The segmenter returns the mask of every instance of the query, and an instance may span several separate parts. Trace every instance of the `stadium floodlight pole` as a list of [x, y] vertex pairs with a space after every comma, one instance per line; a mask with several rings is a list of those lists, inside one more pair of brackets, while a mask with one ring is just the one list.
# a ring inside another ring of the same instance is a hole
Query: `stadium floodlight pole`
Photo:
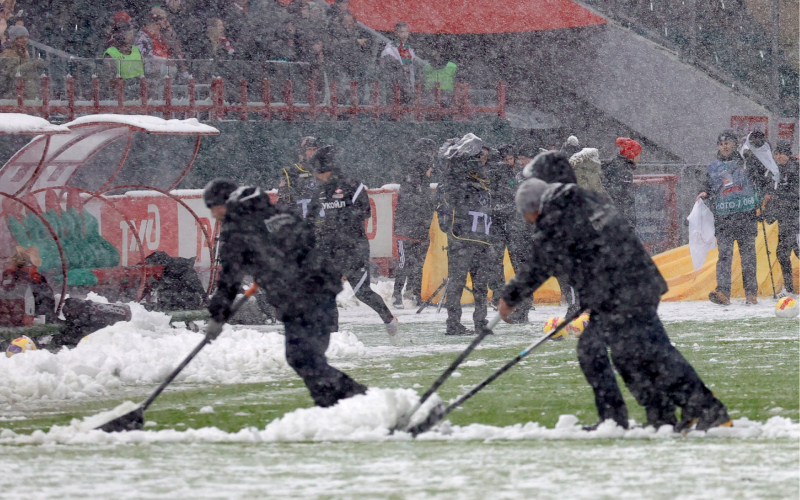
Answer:
[[[132, 411], [114, 419], [96, 428], [98, 430], [102, 430], [106, 432], [118, 432], [143, 429], [144, 423], [145, 411], [160, 394], [189, 363], [211, 340], [207, 335], [203, 339], [181, 363], [180, 363], [166, 379], [139, 407]], [[233, 316], [244, 303], [258, 291], [258, 285], [254, 283], [232, 306], [229, 318]]]
[[419, 409], [451, 375], [458, 367], [499, 322], [501, 318], [499, 314], [492, 318], [486, 327], [473, 340], [470, 344], [451, 364], [423, 395], [420, 400], [410, 412], [400, 417], [395, 425], [391, 430], [406, 430], [411, 418]]
[[763, 215], [761, 219], [762, 224], [762, 228], [764, 237], [766, 254], [767, 256], [768, 266], [771, 282], [773, 293], [773, 299], [777, 299], [775, 283], [773, 274], [772, 265], [770, 258], [770, 250], [767, 238], [766, 229], [766, 224]]
[[446, 417], [451, 412], [506, 372], [543, 343], [550, 338], [554, 336], [573, 321], [579, 317], [584, 312], [578, 311], [563, 321], [557, 328], [541, 337], [524, 349], [514, 358], [475, 387], [438, 413], [437, 418], [429, 418], [413, 427], [407, 430], [414, 437], [429, 430]]

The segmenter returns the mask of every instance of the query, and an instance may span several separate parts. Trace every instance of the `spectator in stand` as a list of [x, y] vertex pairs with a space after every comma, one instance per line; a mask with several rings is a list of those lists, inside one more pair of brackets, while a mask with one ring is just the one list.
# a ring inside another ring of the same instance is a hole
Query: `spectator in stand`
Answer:
[[249, 45], [248, 40], [252, 38], [253, 34], [250, 25], [250, 20], [248, 14], [249, 0], [233, 0], [224, 8], [222, 17], [227, 29], [227, 37], [233, 45], [239, 52], [237, 57], [240, 59], [249, 59], [249, 51], [244, 48]]
[[296, 45], [296, 28], [292, 19], [287, 19], [281, 29], [277, 32], [274, 40], [270, 45], [270, 50], [271, 58], [275, 60], [291, 62], [296, 61], [298, 53]]
[[25, 98], [33, 98], [39, 95], [40, 74], [43, 66], [42, 60], [32, 60], [27, 48], [29, 37], [27, 29], [19, 24], [7, 28], [6, 33], [8, 41], [0, 55], [0, 95], [8, 98], [15, 95], [15, 81], [17, 73], [22, 76], [24, 83], [23, 91]]
[[202, 20], [205, 16], [205, 13], [199, 9], [191, 10], [191, 4], [186, 0], [168, 0], [166, 6], [166, 11], [168, 15], [170, 27], [170, 36], [173, 36], [181, 53], [188, 57], [195, 58], [194, 50], [198, 40], [202, 39], [204, 34]]
[[407, 23], [400, 21], [395, 25], [395, 33], [396, 41], [391, 41], [387, 43], [380, 57], [380, 65], [385, 74], [389, 82], [399, 81], [401, 84], [401, 90], [404, 94], [404, 100], [408, 101], [413, 94], [416, 80], [416, 72], [415, 65], [420, 65], [421, 61], [416, 55], [414, 49], [410, 47], [409, 43], [410, 31]]
[[577, 137], [572, 134], [561, 148], [561, 152], [567, 156], [576, 176], [578, 186], [608, 196], [607, 192], [602, 184], [601, 167], [599, 152], [596, 148], [582, 148]]
[[372, 50], [372, 37], [365, 31], [358, 26], [354, 17], [351, 13], [345, 11], [342, 15], [332, 18], [328, 30], [332, 56], [333, 61], [336, 65], [337, 80], [345, 85], [352, 81], [364, 82]]
[[429, 91], [433, 91], [437, 82], [442, 93], [442, 96], [445, 101], [451, 101], [454, 88], [454, 79], [457, 69], [457, 65], [453, 62], [446, 59], [442, 47], [435, 43], [431, 48], [429, 61], [423, 68], [425, 90]]
[[349, 13], [350, 0], [335, 0], [333, 4], [328, 8], [327, 12], [328, 24], [329, 26], [339, 18]]
[[707, 167], [708, 177], [703, 191], [698, 194], [697, 199], [709, 198], [714, 216], [715, 231], [719, 254], [716, 270], [717, 288], [709, 294], [709, 300], [715, 304], [730, 305], [731, 275], [734, 242], [738, 242], [741, 263], [743, 284], [748, 305], [757, 303], [758, 282], [756, 276], [757, 264], [755, 246], [755, 239], [757, 235], [757, 211], [759, 194], [753, 182], [752, 175], [745, 167], [744, 160], [737, 151], [738, 138], [732, 130], [725, 130], [718, 137], [718, 150], [715, 161]]
[[236, 49], [226, 37], [225, 26], [223, 19], [216, 17], [211, 17], [207, 20], [205, 44], [198, 44], [201, 48], [200, 57], [204, 59], [218, 59], [225, 60], [234, 58], [236, 53]]
[[622, 137], [615, 140], [620, 152], [610, 163], [603, 166], [604, 184], [606, 190], [619, 211], [635, 230], [636, 224], [636, 219], [633, 180], [633, 173], [639, 161], [642, 148], [638, 142], [630, 138]]
[[181, 55], [175, 52], [175, 47], [170, 45], [165, 34], [169, 29], [170, 25], [166, 11], [159, 7], [153, 7], [150, 11], [148, 21], [136, 36], [134, 43], [139, 50], [145, 62], [145, 68], [146, 72], [149, 76], [155, 73], [160, 73], [165, 77], [164, 68], [167, 67], [166, 61], [170, 59], [178, 59]]
[[15, 4], [15, 0], [2, 0], [0, 3], [0, 46], [5, 39], [5, 32], [8, 26], [9, 19], [13, 16], [14, 12]]
[[144, 76], [144, 68], [141, 54], [138, 48], [133, 43], [136, 33], [136, 28], [132, 23], [131, 17], [124, 11], [119, 11], [112, 17], [113, 25], [107, 47], [103, 55], [104, 58], [111, 58], [118, 61], [115, 65], [116, 77], [128, 79]]
[[800, 230], [800, 203], [797, 198], [800, 190], [800, 164], [797, 158], [792, 156], [792, 149], [791, 142], [787, 140], [779, 140], [774, 151], [774, 157], [780, 171], [778, 182], [773, 196], [768, 199], [767, 210], [771, 217], [777, 220], [779, 224], [778, 244], [776, 254], [781, 267], [784, 280], [783, 296], [790, 296], [797, 299], [798, 295], [793, 283], [791, 260], [791, 252], [794, 251], [796, 257], [800, 257], [800, 252], [798, 248], [798, 234]]

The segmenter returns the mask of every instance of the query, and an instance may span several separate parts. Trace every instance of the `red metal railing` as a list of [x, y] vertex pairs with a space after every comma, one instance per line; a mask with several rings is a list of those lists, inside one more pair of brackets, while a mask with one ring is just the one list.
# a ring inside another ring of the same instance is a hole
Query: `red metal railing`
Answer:
[[55, 102], [50, 98], [51, 84], [49, 76], [42, 76], [40, 88], [40, 102], [25, 101], [23, 77], [17, 76], [15, 83], [15, 104], [0, 106], [0, 112], [15, 112], [41, 116], [48, 120], [54, 114], [62, 114], [70, 121], [77, 116], [103, 113], [126, 114], [159, 114], [167, 119], [180, 115], [190, 118], [206, 113], [210, 121], [226, 119], [228, 114], [237, 115], [240, 120], [248, 120], [252, 116], [268, 121], [276, 119], [290, 121], [299, 119], [314, 120], [323, 115], [328, 115], [334, 120], [344, 117], [354, 120], [360, 115], [370, 116], [377, 121], [384, 115], [395, 121], [407, 118], [416, 121], [441, 120], [445, 115], [464, 122], [476, 114], [491, 114], [505, 120], [506, 83], [498, 81], [496, 106], [471, 106], [469, 84], [462, 82], [455, 84], [451, 106], [444, 106], [438, 84], [433, 91], [433, 105], [424, 105], [422, 85], [419, 81], [409, 102], [403, 102], [401, 88], [398, 82], [393, 83], [390, 101], [381, 106], [379, 83], [371, 83], [369, 104], [359, 104], [359, 82], [350, 82], [350, 103], [340, 105], [335, 82], [330, 85], [330, 104], [322, 105], [317, 104], [317, 81], [309, 80], [308, 104], [296, 104], [292, 81], [287, 79], [282, 88], [283, 103], [271, 102], [270, 82], [265, 79], [261, 81], [260, 101], [249, 101], [248, 82], [243, 79], [239, 84], [238, 102], [225, 101], [225, 84], [222, 78], [213, 78], [210, 87], [210, 99], [198, 101], [195, 80], [191, 77], [186, 86], [188, 99], [186, 104], [175, 104], [172, 78], [164, 78], [163, 101], [150, 104], [147, 78], [139, 78], [139, 98], [137, 103], [124, 102], [124, 81], [120, 78], [113, 80], [109, 94], [115, 97], [105, 101], [101, 99], [101, 82], [97, 76], [91, 78], [91, 100], [76, 100], [75, 79], [69, 75], [66, 79], [66, 100]]

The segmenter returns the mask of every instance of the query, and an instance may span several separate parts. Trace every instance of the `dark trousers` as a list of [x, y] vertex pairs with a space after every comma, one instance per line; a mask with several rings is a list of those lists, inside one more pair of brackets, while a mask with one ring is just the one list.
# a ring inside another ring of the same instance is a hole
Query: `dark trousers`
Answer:
[[447, 297], [445, 304], [448, 314], [447, 321], [448, 325], [460, 323], [462, 311], [461, 296], [469, 273], [472, 278], [472, 287], [475, 304], [473, 318], [476, 329], [486, 325], [488, 282], [492, 267], [493, 250], [490, 245], [476, 242], [463, 242], [451, 237], [448, 246], [448, 274], [449, 280], [446, 290]]
[[[508, 232], [507, 246], [511, 263], [516, 274], [520, 271], [526, 259], [530, 257], [531, 246], [530, 242], [533, 226], [526, 223], [520, 223], [516, 223], [525, 225], [514, 226], [511, 222]], [[531, 296], [519, 303], [510, 318], [514, 322], [527, 322], [528, 313], [532, 307], [533, 300]]]
[[303, 312], [300, 316], [284, 319], [286, 357], [289, 364], [304, 381], [316, 405], [323, 407], [332, 406], [341, 399], [366, 393], [367, 387], [356, 382], [346, 374], [329, 365], [325, 356], [329, 343], [336, 310], [335, 297], [331, 296], [315, 307]]
[[626, 314], [611, 315], [593, 314], [588, 327], [578, 341], [578, 356], [580, 365], [595, 394], [595, 400], [601, 420], [611, 418], [619, 423], [623, 418], [627, 421], [627, 413], [606, 353], [606, 348], [610, 349], [613, 362], [636, 401], [646, 409], [648, 421], [657, 425], [677, 423], [674, 412], [676, 406], [682, 408], [685, 417], [699, 417], [705, 409], [723, 406], [704, 384], [692, 366], [672, 344], [653, 306]]
[[741, 213], [720, 218], [715, 225], [716, 236], [719, 254], [716, 270], [717, 290], [730, 298], [732, 277], [731, 272], [733, 253], [733, 244], [737, 241], [741, 260], [743, 283], [746, 296], [757, 296], [758, 288], [756, 273], [757, 264], [755, 246], [755, 239], [757, 235], [757, 226], [750, 213]]
[[[392, 321], [394, 317], [390, 310], [380, 296], [370, 288], [370, 282], [369, 261], [361, 264], [351, 264], [349, 269], [343, 269], [343, 276], [347, 277], [348, 281], [353, 289], [358, 288], [354, 296], [378, 313], [384, 323], [388, 323]], [[334, 318], [334, 331], [338, 331], [338, 310], [335, 311]]]
[[429, 245], [429, 241], [420, 242], [410, 240], [398, 239], [397, 244], [399, 259], [398, 266], [395, 272], [395, 281], [393, 295], [400, 296], [404, 285], [407, 280], [407, 290], [419, 298], [421, 294], [422, 276], [423, 268]]
[[794, 251], [796, 256], [800, 257], [800, 253], [798, 250], [798, 220], [796, 217], [792, 219], [788, 218], [783, 220], [779, 220], [779, 226], [778, 243], [776, 252], [776, 256], [781, 268], [784, 280], [784, 285], [787, 291], [791, 293], [796, 293], [794, 289], [791, 262], [791, 252]]

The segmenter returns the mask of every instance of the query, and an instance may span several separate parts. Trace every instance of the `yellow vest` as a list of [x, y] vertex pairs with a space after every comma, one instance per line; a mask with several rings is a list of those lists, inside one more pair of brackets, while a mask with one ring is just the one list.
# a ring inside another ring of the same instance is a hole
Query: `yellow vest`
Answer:
[[124, 79], [128, 79], [143, 76], [144, 74], [144, 69], [141, 54], [137, 46], [132, 46], [130, 55], [126, 55], [122, 53], [115, 47], [110, 47], [105, 51], [104, 56], [108, 55], [112, 58], [118, 60], [118, 75]]

